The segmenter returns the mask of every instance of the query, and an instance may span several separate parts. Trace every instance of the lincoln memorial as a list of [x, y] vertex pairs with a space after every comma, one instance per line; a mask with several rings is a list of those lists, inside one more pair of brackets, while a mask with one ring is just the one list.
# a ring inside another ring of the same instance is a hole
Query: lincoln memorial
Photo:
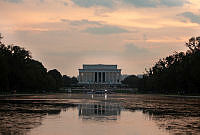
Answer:
[[121, 69], [119, 69], [118, 70], [117, 65], [102, 65], [104, 64], [88, 65], [84, 64], [83, 67], [83, 69], [79, 69], [79, 77], [78, 75], [79, 84], [113, 84], [121, 84]]

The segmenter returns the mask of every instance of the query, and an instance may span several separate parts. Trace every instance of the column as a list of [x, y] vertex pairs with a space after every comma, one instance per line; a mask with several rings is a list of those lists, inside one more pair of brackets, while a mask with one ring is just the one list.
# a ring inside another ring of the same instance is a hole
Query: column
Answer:
[[92, 81], [92, 72], [89, 72], [89, 80], [91, 84]]
[[88, 72], [88, 80], [91, 84], [91, 72]]
[[103, 72], [99, 73], [101, 74], [101, 83], [103, 83]]
[[117, 71], [116, 74], [116, 82], [119, 83], [118, 81], [119, 79], [119, 75]]
[[81, 73], [79, 71], [78, 81], [81, 82]]
[[92, 81], [94, 84], [95, 78], [95, 72], [92, 72]]
[[93, 80], [93, 74], [94, 73], [90, 72], [90, 80], [91, 84]]
[[117, 82], [118, 78], [117, 80], [118, 76], [116, 71], [115, 73], [115, 80], [116, 84]]
[[84, 78], [86, 78], [85, 73], [84, 71], [83, 73], [83, 81], [84, 83], [86, 79]]
[[86, 77], [87, 73], [86, 72], [84, 73], [85, 79], [84, 79], [86, 83], [87, 81], [87, 75]]
[[110, 72], [108, 72], [108, 81], [110, 85]]
[[118, 83], [117, 81], [118, 79], [118, 75], [116, 71], [115, 73], [115, 79], [116, 83]]
[[111, 78], [113, 84], [114, 82], [114, 74], [115, 73], [111, 72]]
[[84, 73], [80, 72], [80, 82], [83, 82], [83, 74]]
[[97, 72], [97, 83], [99, 83], [99, 72]]
[[112, 83], [112, 75], [111, 77], [112, 73], [110, 71], [109, 74], [109, 82]]
[[101, 78], [102, 76], [101, 77], [101, 72], [98, 72], [99, 78], [99, 82], [102, 82]]
[[91, 84], [92, 79], [91, 72], [89, 72], [89, 81]]
[[92, 73], [88, 72], [88, 82], [91, 82], [91, 75], [90, 74]]
[[107, 72], [105, 72], [105, 83], [107, 83]]
[[114, 83], [116, 83], [116, 72], [114, 72]]
[[78, 81], [81, 82], [81, 73], [79, 71]]
[[89, 82], [90, 78], [90, 74], [91, 73], [87, 72], [87, 82]]
[[87, 82], [87, 72], [85, 72], [85, 82]]
[[91, 78], [90, 77], [90, 72], [88, 72], [87, 77], [88, 82], [90, 82]]
[[105, 80], [107, 84], [108, 82], [108, 72], [105, 72], [106, 80]]
[[94, 72], [94, 81], [96, 84], [97, 80], [97, 72]]
[[94, 78], [93, 82], [95, 82], [95, 71], [93, 75], [94, 75], [94, 77], [93, 80]]
[[119, 82], [117, 83], [121, 83], [121, 75], [119, 71], [118, 74], [118, 78]]
[[81, 82], [83, 82], [83, 74], [82, 71], [80, 77], [81, 75]]

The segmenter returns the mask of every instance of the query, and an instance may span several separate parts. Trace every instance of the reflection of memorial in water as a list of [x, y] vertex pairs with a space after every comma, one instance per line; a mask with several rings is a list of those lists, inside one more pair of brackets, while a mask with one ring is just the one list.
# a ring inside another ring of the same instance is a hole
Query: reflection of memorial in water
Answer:
[[106, 103], [93, 103], [81, 104], [78, 106], [79, 112], [79, 117], [83, 119], [84, 120], [94, 120], [98, 121], [109, 120], [118, 120], [116, 119], [120, 116], [121, 108], [119, 104], [113, 104], [105, 102]]

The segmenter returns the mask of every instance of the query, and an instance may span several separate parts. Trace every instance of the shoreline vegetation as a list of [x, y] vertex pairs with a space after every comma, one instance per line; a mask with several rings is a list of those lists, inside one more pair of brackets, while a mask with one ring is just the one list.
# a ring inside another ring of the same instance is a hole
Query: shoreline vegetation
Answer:
[[[47, 70], [42, 63], [38, 61], [33, 59], [31, 55], [31, 52], [27, 50], [26, 49], [16, 45], [6, 45], [0, 41], [0, 93], [14, 93], [19, 92], [17, 93], [24, 92], [30, 93], [39, 92], [54, 92], [58, 90], [59, 88], [64, 87], [70, 87], [78, 83], [77, 78], [73, 77], [70, 77], [66, 75], [61, 75], [61, 73], [56, 69], [51, 70], [47, 71]], [[0, 39], [2, 38], [0, 34]]]
[[[122, 82], [124, 89], [128, 88], [137, 89], [137, 91], [132, 93], [164, 94], [169, 95], [200, 95], [200, 86], [199, 84], [200, 80], [199, 75], [200, 77], [200, 37], [193, 37], [185, 44], [189, 49], [185, 52], [177, 52], [165, 58], [161, 59], [151, 68], [146, 70], [146, 72], [143, 76], [143, 78], [139, 78], [135, 75], [131, 75], [124, 79]], [[1, 42], [1, 33], [0, 36], [0, 94], [25, 93], [55, 93], [65, 91], [61, 89], [75, 88], [78, 87], [78, 81], [76, 77], [70, 77], [66, 75], [62, 75], [57, 69], [49, 70], [49, 71], [44, 67], [42, 63], [32, 58], [31, 52], [19, 46], [13, 45], [6, 45]], [[122, 89], [120, 87], [119, 94]]]
[[138, 88], [141, 93], [153, 93], [168, 94], [189, 95], [191, 94], [198, 95], [200, 94], [200, 86], [199, 84], [200, 80], [199, 75], [200, 77], [200, 37], [193, 37], [189, 39], [189, 41], [185, 44], [189, 49], [185, 52], [176, 52], [173, 54], [168, 56], [168, 57], [161, 59], [157, 62], [155, 64], [152, 68], [148, 69], [146, 69], [146, 72], [141, 79], [134, 75], [129, 76], [123, 80], [123, 83], [128, 85], [130, 87], [135, 88], [133, 87]]

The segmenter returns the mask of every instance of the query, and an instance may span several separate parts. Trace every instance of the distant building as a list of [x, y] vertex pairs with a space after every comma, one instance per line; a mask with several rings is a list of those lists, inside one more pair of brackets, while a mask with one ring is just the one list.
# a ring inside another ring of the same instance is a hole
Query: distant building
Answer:
[[79, 84], [121, 84], [121, 69], [119, 69], [118, 70], [117, 65], [106, 65], [102, 64], [86, 65], [84, 63], [83, 68], [84, 69], [79, 69], [79, 74], [78, 78]]

